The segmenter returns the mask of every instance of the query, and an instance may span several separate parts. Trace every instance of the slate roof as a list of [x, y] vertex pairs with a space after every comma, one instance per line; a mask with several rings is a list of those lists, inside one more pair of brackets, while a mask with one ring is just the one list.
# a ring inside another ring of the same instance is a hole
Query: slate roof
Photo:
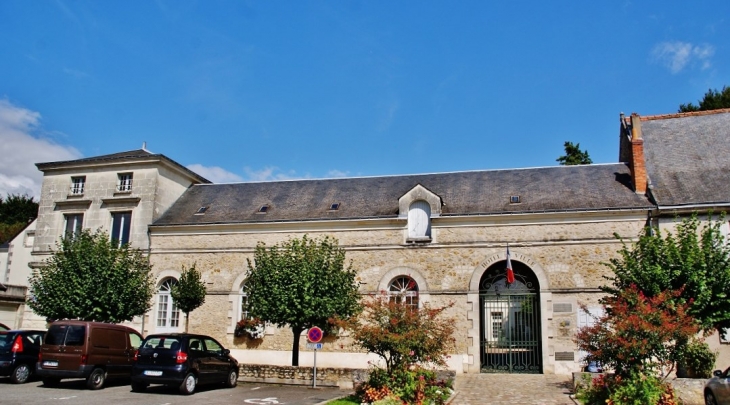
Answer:
[[[625, 163], [602, 165], [566, 166], [526, 169], [479, 171], [392, 176], [225, 184], [193, 185], [151, 226], [230, 223], [251, 223], [337, 219], [392, 218], [398, 217], [398, 199], [419, 184], [441, 197], [443, 203], [442, 216], [598, 210], [649, 209], [653, 207], [646, 197], [634, 193], [631, 188], [629, 170]], [[520, 195], [521, 204], [510, 204], [510, 196]], [[256, 213], [262, 205], [271, 205], [266, 214]], [[331, 203], [341, 203], [340, 208], [334, 212], [329, 210]], [[203, 215], [194, 215], [203, 206], [209, 207]]]
[[709, 112], [649, 117], [643, 117], [641, 122], [646, 166], [652, 195], [659, 206], [675, 206], [695, 204], [719, 204], [730, 203], [730, 109]]
[[203, 183], [210, 183], [210, 181], [190, 170], [173, 160], [162, 154], [156, 154], [144, 149], [127, 151], [67, 161], [63, 161], [36, 163], [36, 167], [42, 171], [61, 168], [78, 166], [88, 164], [118, 162], [122, 162], [126, 160], [162, 160], [166, 161], [192, 177]]

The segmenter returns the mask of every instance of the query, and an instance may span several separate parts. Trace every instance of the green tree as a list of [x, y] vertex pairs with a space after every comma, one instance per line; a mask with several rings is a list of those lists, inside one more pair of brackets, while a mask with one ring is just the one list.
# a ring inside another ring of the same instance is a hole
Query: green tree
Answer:
[[580, 151], [580, 144], [578, 143], [574, 145], [572, 142], [567, 141], [564, 143], [565, 155], [559, 157], [556, 161], [560, 163], [560, 165], [578, 165], [589, 164], [593, 163], [589, 156], [588, 151]]
[[88, 230], [83, 230], [73, 237], [65, 238], [58, 244], [58, 248], [42, 267], [34, 271], [30, 279], [30, 298], [27, 303], [34, 312], [48, 319], [75, 319], [117, 323], [131, 320], [146, 313], [150, 307], [154, 289], [154, 282], [149, 261], [141, 252], [126, 245], [116, 247], [105, 232], [99, 231], [92, 233]]
[[185, 332], [188, 332], [189, 313], [201, 306], [205, 302], [206, 290], [205, 284], [201, 281], [201, 273], [196, 270], [196, 266], [194, 263], [193, 266], [187, 269], [183, 268], [181, 276], [177, 283], [172, 286], [170, 294], [174, 303], [179, 309], [185, 313], [186, 320], [185, 323]]
[[20, 195], [10, 194], [4, 199], [0, 196], [0, 244], [7, 242], [14, 237], [31, 221], [37, 217], [38, 213], [38, 203], [31, 197], [27, 195]]
[[305, 236], [300, 239], [296, 238], [271, 247], [259, 242], [254, 253], [254, 263], [247, 259], [250, 275], [247, 281], [249, 312], [250, 316], [282, 327], [289, 326], [293, 332], [292, 365], [299, 366], [299, 341], [302, 331], [314, 326], [326, 327], [329, 319], [333, 317], [347, 318], [356, 314], [360, 310], [358, 288], [359, 284], [351, 264], [345, 269], [345, 253], [335, 238], [327, 237], [317, 240]]
[[696, 214], [681, 221], [677, 226], [675, 232], [663, 232], [653, 227], [646, 227], [635, 244], [631, 245], [624, 243], [618, 257], [611, 259], [608, 265], [613, 271], [614, 276], [609, 278], [614, 285], [603, 287], [604, 291], [616, 296], [634, 284], [646, 297], [653, 297], [665, 291], [683, 291], [676, 301], [690, 304], [689, 313], [697, 320], [704, 331], [730, 327], [730, 247], [724, 237], [720, 228], [725, 218], [713, 222], [710, 214], [707, 221], [701, 224]]
[[700, 105], [695, 105], [691, 102], [686, 104], [680, 104], [679, 112], [690, 112], [711, 110], [727, 108], [730, 108], [730, 87], [724, 86], [721, 91], [710, 89], [706, 92], [702, 100], [697, 103]]

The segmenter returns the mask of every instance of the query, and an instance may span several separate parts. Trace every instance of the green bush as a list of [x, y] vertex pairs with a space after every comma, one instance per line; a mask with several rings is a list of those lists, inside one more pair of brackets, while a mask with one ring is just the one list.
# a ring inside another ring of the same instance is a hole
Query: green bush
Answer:
[[376, 368], [371, 371], [368, 381], [358, 389], [358, 394], [364, 403], [380, 404], [381, 400], [396, 398], [403, 404], [427, 404], [442, 405], [451, 396], [452, 380], [438, 380], [435, 372], [419, 367], [407, 370], [401, 369], [389, 373], [385, 370]]
[[718, 353], [711, 351], [707, 343], [695, 340], [690, 343], [687, 346], [684, 353], [684, 362], [678, 366], [683, 367], [689, 371], [691, 376], [695, 378], [711, 378]]
[[[657, 377], [637, 372], [631, 372], [628, 378], [614, 375], [601, 375], [588, 382], [581, 385], [578, 390], [576, 398], [584, 405], [675, 405], [679, 403], [670, 384], [663, 382]], [[591, 378], [586, 376], [589, 381]]]

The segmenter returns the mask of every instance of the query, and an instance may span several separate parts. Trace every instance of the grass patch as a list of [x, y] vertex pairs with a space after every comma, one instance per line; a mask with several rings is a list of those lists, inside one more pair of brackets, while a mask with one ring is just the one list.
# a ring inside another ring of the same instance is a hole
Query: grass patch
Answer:
[[327, 401], [327, 405], [360, 405], [360, 402], [357, 396], [353, 395], [347, 397], [338, 399], [328, 402]]

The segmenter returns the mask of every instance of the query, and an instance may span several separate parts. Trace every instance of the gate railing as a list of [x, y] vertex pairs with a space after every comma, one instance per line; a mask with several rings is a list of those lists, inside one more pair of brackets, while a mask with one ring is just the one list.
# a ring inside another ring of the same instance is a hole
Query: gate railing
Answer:
[[481, 371], [487, 373], [542, 373], [542, 360], [540, 340], [540, 319], [538, 295], [534, 293], [523, 293], [521, 294], [484, 294], [480, 295], [481, 309]]

